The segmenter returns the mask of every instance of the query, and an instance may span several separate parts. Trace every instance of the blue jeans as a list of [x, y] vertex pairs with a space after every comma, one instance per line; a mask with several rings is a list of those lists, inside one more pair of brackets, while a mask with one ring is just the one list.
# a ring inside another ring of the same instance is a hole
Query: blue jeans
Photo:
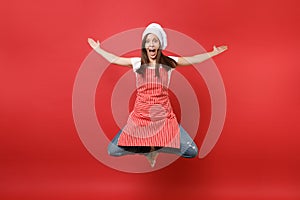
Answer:
[[[196, 157], [198, 153], [198, 149], [196, 145], [193, 140], [185, 130], [180, 125], [180, 148], [162, 147], [155, 147], [155, 151], [159, 152], [160, 153], [166, 153], [175, 154], [181, 156], [185, 158], [192, 158]], [[150, 152], [152, 147], [148, 146], [118, 146], [118, 141], [122, 130], [120, 130], [117, 135], [116, 135], [108, 146], [108, 154], [112, 156], [121, 156], [135, 154], [146, 154]]]

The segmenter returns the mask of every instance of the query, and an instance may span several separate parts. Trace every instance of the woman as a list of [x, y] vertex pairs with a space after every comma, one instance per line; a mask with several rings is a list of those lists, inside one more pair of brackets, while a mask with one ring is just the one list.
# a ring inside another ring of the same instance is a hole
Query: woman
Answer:
[[145, 155], [153, 168], [159, 152], [164, 153], [171, 153], [179, 155], [186, 158], [192, 158], [196, 156], [198, 152], [198, 148], [186, 131], [179, 125], [171, 106], [168, 94], [168, 89], [171, 73], [177, 66], [184, 66], [191, 65], [202, 62], [227, 50], [227, 46], [213, 47], [213, 51], [188, 57], [179, 57], [165, 56], [162, 51], [167, 47], [167, 37], [165, 32], [159, 24], [151, 23], [144, 31], [142, 37], [142, 43], [141, 58], [132, 58], [120, 57], [110, 53], [100, 48], [100, 43], [89, 38], [88, 41], [91, 47], [98, 53], [111, 63], [123, 66], [132, 67], [136, 75], [137, 87], [137, 95], [133, 110], [129, 115], [127, 123], [124, 127], [114, 138], [108, 147], [108, 153], [113, 156], [120, 156], [138, 153]]

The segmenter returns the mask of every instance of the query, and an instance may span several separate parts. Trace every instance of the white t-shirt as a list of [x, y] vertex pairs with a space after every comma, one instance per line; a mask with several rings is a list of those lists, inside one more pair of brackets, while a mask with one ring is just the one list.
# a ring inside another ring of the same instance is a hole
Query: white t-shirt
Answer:
[[[132, 65], [133, 69], [133, 70], [136, 74], [137, 75], [136, 71], [141, 67], [141, 58], [139, 57], [132, 57], [131, 60]], [[168, 71], [168, 87], [170, 82], [171, 76], [171, 74], [174, 69], [175, 68], [170, 68], [172, 69]], [[178, 57], [172, 56], [167, 56], [173, 59], [177, 62], [178, 62]]]
[[[136, 70], [138, 70], [140, 68], [141, 64], [141, 58], [139, 57], [133, 57], [132, 56], [131, 61], [133, 67], [133, 71], [136, 72]], [[178, 62], [178, 57], [172, 56], [167, 56], [173, 59], [177, 62]], [[172, 68], [173, 69], [169, 71], [171, 71], [174, 69]]]

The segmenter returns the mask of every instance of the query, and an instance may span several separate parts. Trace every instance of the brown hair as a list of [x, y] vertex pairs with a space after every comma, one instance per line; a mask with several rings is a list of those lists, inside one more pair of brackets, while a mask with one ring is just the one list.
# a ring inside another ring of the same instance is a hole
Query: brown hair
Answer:
[[[161, 49], [158, 49], [156, 60], [155, 72], [155, 76], [159, 77], [159, 67], [161, 66], [167, 70], [168, 72], [171, 68], [175, 68], [177, 66], [177, 62], [173, 59], [163, 54]], [[142, 42], [141, 55], [141, 66], [136, 72], [140, 74], [144, 74], [145, 69], [150, 62], [149, 57], [148, 59], [147, 51], [145, 47], [146, 39], [148, 35], [148, 34], [143, 38]]]

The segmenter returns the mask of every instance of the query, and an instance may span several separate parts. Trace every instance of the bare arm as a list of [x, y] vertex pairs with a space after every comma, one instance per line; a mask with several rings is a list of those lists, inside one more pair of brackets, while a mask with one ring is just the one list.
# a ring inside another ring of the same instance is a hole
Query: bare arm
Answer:
[[227, 50], [227, 46], [222, 46], [218, 47], [214, 46], [213, 49], [213, 51], [201, 54], [193, 55], [195, 56], [185, 57], [179, 57], [177, 62], [178, 66], [185, 66], [200, 63], [221, 53]]
[[90, 38], [88, 38], [88, 42], [89, 44], [94, 50], [108, 61], [113, 64], [117, 64], [118, 65], [132, 67], [131, 63], [131, 59], [130, 58], [120, 57], [106, 51], [101, 48], [100, 45], [99, 41], [97, 41], [97, 42]]

